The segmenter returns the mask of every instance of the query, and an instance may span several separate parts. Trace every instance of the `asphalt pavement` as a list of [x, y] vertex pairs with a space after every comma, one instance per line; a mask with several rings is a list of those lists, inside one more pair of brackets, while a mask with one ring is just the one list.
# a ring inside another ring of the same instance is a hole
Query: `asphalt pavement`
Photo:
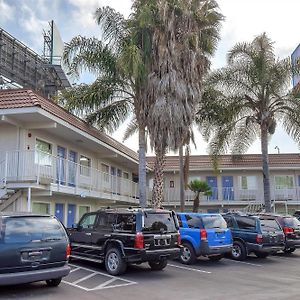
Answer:
[[218, 262], [212, 262], [205, 258], [199, 259], [196, 264], [189, 266], [183, 265], [176, 261], [170, 261], [166, 269], [162, 271], [151, 271], [147, 264], [129, 267], [126, 274], [119, 277], [111, 276], [106, 273], [104, 266], [85, 262], [75, 261], [71, 264], [72, 271], [63, 281], [59, 287], [55, 288], [48, 287], [42, 282], [16, 286], [0, 287], [0, 299], [37, 300], [51, 299], [60, 300], [69, 300], [86, 299], [91, 300], [108, 299], [115, 300], [140, 299], [144, 300], [149, 299], [157, 300], [164, 299], [191, 299], [204, 300], [243, 299], [267, 300], [298, 299], [300, 292], [300, 250], [289, 256], [281, 254], [263, 259], [252, 256], [242, 263], [228, 259], [224, 259]]

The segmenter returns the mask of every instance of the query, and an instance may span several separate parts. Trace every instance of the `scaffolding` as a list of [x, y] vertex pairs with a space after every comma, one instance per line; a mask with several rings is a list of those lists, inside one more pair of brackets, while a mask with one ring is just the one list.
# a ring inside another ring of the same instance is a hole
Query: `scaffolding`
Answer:
[[49, 60], [39, 55], [20, 41], [1, 28], [0, 29], [0, 87], [19, 87], [30, 88], [40, 93], [45, 97], [50, 98], [57, 94], [58, 91], [71, 86], [60, 64], [59, 65], [51, 64]]

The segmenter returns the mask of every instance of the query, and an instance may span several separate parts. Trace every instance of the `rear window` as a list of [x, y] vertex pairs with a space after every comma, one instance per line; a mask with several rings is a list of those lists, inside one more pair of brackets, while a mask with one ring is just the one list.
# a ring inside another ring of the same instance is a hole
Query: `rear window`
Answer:
[[285, 218], [283, 219], [284, 225], [284, 226], [292, 228], [299, 227], [300, 227], [300, 221], [296, 218]]
[[277, 222], [276, 220], [272, 219], [260, 219], [261, 225], [262, 232], [263, 231], [267, 231], [282, 230], [280, 226]]
[[226, 222], [222, 216], [214, 215], [209, 215], [207, 216], [202, 216], [202, 218], [203, 224], [205, 229], [212, 229], [216, 228], [225, 229], [227, 228], [227, 226]]
[[167, 232], [175, 232], [177, 231], [173, 215], [170, 211], [170, 213], [145, 213], [144, 216], [144, 222], [143, 231], [152, 232], [158, 232], [162, 233]]
[[65, 232], [63, 228], [56, 219], [52, 218], [44, 217], [15, 217], [5, 219], [2, 225], [2, 229], [0, 243], [8, 244], [17, 243], [29, 243], [33, 241], [43, 241], [60, 240], [65, 238]]

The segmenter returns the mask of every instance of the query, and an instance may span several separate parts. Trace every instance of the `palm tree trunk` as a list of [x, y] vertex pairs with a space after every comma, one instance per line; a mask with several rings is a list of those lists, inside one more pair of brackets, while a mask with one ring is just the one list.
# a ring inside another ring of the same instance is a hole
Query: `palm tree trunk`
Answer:
[[193, 212], [198, 212], [200, 199], [200, 193], [197, 193], [193, 203]]
[[185, 206], [185, 194], [184, 189], [185, 191], [184, 175], [184, 171], [183, 154], [183, 147], [184, 146], [180, 145], [179, 150], [179, 154], [180, 172], [180, 211], [183, 212], [184, 212]]
[[163, 182], [164, 177], [163, 173], [165, 160], [165, 151], [163, 151], [155, 147], [155, 152], [156, 156], [154, 170], [154, 178], [153, 189], [152, 202], [152, 206], [155, 208], [160, 208], [162, 205], [163, 200], [164, 184], [164, 180]]
[[261, 127], [261, 149], [262, 155], [263, 175], [264, 194], [264, 198], [265, 208], [266, 212], [271, 212], [271, 204], [270, 183], [269, 165], [268, 144], [268, 129], [266, 124], [262, 124]]
[[146, 161], [145, 157], [146, 149], [145, 126], [141, 125], [139, 127], [139, 178], [139, 203], [142, 208], [147, 207], [146, 186]]

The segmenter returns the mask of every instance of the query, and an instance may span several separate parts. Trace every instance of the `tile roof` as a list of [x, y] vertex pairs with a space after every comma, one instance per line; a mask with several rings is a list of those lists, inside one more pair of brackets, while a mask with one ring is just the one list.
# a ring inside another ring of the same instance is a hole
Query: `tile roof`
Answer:
[[[219, 157], [218, 168], [221, 169], [242, 169], [253, 168], [260, 169], [262, 168], [261, 155], [259, 154], [246, 154], [235, 158], [230, 155], [222, 155]], [[292, 153], [290, 154], [269, 154], [269, 164], [270, 168], [293, 168], [297, 167], [300, 168], [300, 154], [296, 153]], [[190, 158], [190, 170], [204, 170], [213, 169], [212, 163], [210, 157], [207, 155], [191, 155]], [[167, 156], [165, 166], [165, 170], [171, 171], [175, 170], [179, 170], [179, 156]], [[154, 166], [155, 157], [147, 157], [147, 164], [153, 168]]]
[[35, 107], [39, 107], [51, 114], [57, 117], [75, 127], [89, 134], [133, 159], [138, 161], [138, 154], [134, 151], [125, 146], [104, 133], [89, 125], [82, 120], [61, 107], [52, 101], [44, 98], [38, 94], [29, 89], [9, 89], [5, 90], [0, 90], [0, 109], [11, 109], [16, 108]]

